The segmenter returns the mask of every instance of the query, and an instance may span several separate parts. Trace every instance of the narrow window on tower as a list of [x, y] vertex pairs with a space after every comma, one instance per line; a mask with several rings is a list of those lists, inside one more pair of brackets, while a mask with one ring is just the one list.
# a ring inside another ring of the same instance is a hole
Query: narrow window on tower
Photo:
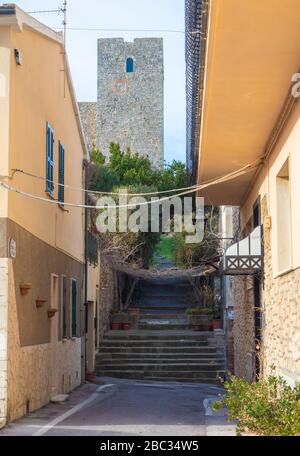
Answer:
[[129, 57], [131, 58], [127, 58], [126, 65], [126, 72], [129, 73], [133, 73], [134, 71], [134, 62], [133, 58]]

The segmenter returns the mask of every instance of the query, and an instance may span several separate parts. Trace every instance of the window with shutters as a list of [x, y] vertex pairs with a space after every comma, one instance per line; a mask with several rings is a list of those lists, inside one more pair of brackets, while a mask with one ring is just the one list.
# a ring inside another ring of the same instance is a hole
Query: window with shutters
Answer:
[[71, 328], [71, 333], [72, 337], [77, 337], [78, 333], [78, 329], [77, 300], [77, 281], [73, 279], [71, 279], [71, 319], [72, 323]]
[[62, 275], [61, 286], [61, 322], [62, 338], [67, 338], [67, 284], [66, 277]]
[[54, 184], [53, 180], [54, 174], [54, 133], [52, 128], [50, 124], [48, 123], [47, 122], [46, 141], [46, 192], [48, 192], [52, 197], [54, 194]]
[[62, 206], [64, 202], [64, 176], [65, 156], [65, 152], [63, 144], [59, 141], [59, 173], [58, 178], [59, 176], [58, 200], [59, 201]]

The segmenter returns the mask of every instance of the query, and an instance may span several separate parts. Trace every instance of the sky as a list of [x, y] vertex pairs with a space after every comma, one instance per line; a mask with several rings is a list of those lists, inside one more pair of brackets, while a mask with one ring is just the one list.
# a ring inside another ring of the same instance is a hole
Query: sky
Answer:
[[[185, 161], [185, 67], [184, 48], [185, 40], [184, 33], [150, 32], [77, 31], [73, 30], [67, 30], [67, 51], [70, 63], [73, 80], [78, 101], [97, 101], [97, 39], [101, 37], [121, 37], [130, 42], [136, 37], [164, 37], [165, 86], [165, 160], [169, 162], [174, 159]], [[67, 15], [68, 27], [118, 29], [174, 30], [184, 32], [184, 0], [68, 0], [68, 11]], [[56, 9], [64, 0], [15, 0], [19, 7], [26, 11], [47, 10]], [[63, 16], [56, 13], [46, 13], [33, 15], [40, 21], [52, 27], [61, 27]]]

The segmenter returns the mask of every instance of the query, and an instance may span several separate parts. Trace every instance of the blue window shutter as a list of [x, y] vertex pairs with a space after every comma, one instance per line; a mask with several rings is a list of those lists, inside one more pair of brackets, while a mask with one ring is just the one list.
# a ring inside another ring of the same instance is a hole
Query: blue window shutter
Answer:
[[54, 166], [54, 135], [53, 130], [50, 124], [48, 123], [47, 122], [46, 144], [46, 191], [52, 196], [53, 196], [54, 190], [54, 184], [53, 180], [54, 174], [53, 170]]
[[77, 335], [77, 284], [76, 280], [72, 280], [71, 294], [72, 298], [71, 303], [72, 301], [72, 337], [76, 337]]
[[62, 285], [62, 337], [65, 338], [67, 337], [67, 291], [66, 278], [67, 277], [63, 276]]
[[64, 147], [59, 141], [59, 184], [58, 195], [58, 199], [60, 203], [64, 203], [64, 178], [65, 158], [65, 152]]

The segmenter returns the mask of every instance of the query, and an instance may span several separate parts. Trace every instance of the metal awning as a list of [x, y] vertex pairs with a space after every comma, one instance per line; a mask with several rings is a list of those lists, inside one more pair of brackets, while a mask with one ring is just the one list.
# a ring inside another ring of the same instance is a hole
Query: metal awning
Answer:
[[251, 234], [242, 240], [232, 245], [227, 248], [223, 257], [222, 272], [225, 275], [251, 275], [259, 273], [262, 269], [263, 260], [262, 241], [262, 226], [258, 226], [253, 230]]

